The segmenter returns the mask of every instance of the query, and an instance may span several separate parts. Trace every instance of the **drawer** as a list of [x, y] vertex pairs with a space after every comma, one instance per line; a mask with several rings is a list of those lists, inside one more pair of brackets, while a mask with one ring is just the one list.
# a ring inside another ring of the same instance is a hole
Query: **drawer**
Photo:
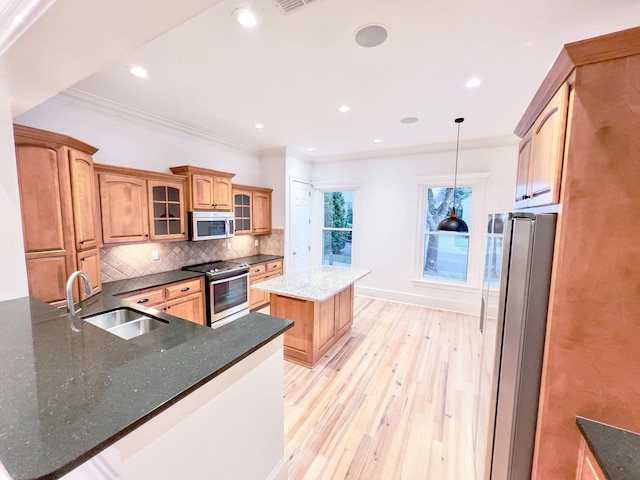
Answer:
[[160, 304], [164, 302], [163, 290], [159, 288], [131, 294], [124, 295], [120, 297], [128, 301], [138, 304], [146, 306], [154, 306]]
[[200, 292], [202, 288], [201, 285], [201, 279], [200, 278], [191, 280], [169, 285], [165, 287], [166, 296], [166, 300], [177, 298], [195, 293]]
[[269, 262], [266, 263], [266, 271], [268, 272], [272, 272], [276, 270], [282, 270], [282, 266], [283, 264], [282, 259], [278, 259], [280, 260], [276, 260]]
[[266, 264], [262, 263], [263, 264], [258, 264], [250, 266], [250, 277], [258, 276], [264, 274], [266, 270]]

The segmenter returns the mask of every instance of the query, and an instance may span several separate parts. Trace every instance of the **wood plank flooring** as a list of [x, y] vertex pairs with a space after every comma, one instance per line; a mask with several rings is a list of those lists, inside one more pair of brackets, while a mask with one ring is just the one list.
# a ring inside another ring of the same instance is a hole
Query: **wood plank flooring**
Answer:
[[477, 317], [355, 296], [353, 329], [335, 345], [312, 370], [285, 361], [285, 453], [288, 458], [289, 480], [394, 479], [473, 480], [472, 424], [474, 417], [475, 380], [480, 339]]

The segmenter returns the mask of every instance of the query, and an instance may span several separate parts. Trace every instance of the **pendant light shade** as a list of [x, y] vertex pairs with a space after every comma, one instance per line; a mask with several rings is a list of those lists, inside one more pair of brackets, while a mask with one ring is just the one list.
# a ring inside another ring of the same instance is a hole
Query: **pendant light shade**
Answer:
[[455, 168], [453, 197], [452, 206], [448, 217], [442, 220], [437, 226], [437, 230], [444, 231], [458, 232], [465, 233], [469, 231], [466, 223], [460, 218], [458, 218], [455, 207], [457, 183], [457, 171], [459, 147], [460, 125], [464, 120], [464, 118], [456, 118], [455, 122], [458, 126], [456, 149], [456, 155]]

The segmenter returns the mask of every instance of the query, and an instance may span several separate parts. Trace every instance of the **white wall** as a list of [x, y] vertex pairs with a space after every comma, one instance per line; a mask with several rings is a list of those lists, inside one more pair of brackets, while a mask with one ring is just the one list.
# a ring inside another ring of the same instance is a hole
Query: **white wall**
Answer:
[[128, 118], [116, 111], [111, 112], [94, 110], [82, 105], [75, 105], [62, 94], [17, 117], [15, 123], [22, 124], [68, 135], [100, 149], [94, 156], [94, 162], [169, 173], [169, 167], [188, 164], [237, 174], [231, 181], [238, 184], [260, 185], [259, 156], [254, 153], [226, 146], [217, 142], [148, 122]]
[[261, 186], [273, 189], [272, 196], [272, 229], [285, 229], [286, 223], [286, 147], [265, 151], [261, 154], [260, 159]]
[[[312, 182], [361, 183], [354, 200], [353, 267], [369, 268], [373, 272], [357, 283], [356, 293], [409, 303], [474, 314], [479, 314], [481, 295], [480, 282], [470, 288], [452, 288], [439, 285], [426, 286], [416, 282], [419, 244], [417, 232], [421, 225], [418, 216], [418, 176], [453, 175], [455, 151], [441, 152], [379, 158], [344, 160], [337, 162], [312, 164]], [[482, 200], [481, 219], [485, 219], [488, 213], [512, 210], [517, 158], [517, 144], [514, 136], [514, 145], [471, 149], [460, 148], [458, 174], [489, 172], [485, 196]], [[470, 226], [472, 236], [476, 227], [478, 245], [484, 250], [486, 225]], [[321, 250], [315, 245], [315, 264], [320, 262]], [[319, 238], [318, 225], [313, 235]], [[480, 272], [475, 276], [481, 280]]]
[[0, 301], [22, 297], [28, 295], [28, 289], [22, 230], [20, 202], [18, 185], [10, 101], [0, 77], [0, 203], [3, 207], [2, 224], [2, 233], [0, 237], [1, 267], [0, 272]]

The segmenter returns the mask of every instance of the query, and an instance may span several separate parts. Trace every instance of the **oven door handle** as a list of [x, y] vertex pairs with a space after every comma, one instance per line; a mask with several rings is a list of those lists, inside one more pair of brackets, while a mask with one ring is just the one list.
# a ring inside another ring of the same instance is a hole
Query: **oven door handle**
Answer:
[[235, 276], [225, 278], [217, 280], [210, 280], [210, 284], [212, 285], [216, 285], [221, 283], [228, 282], [234, 280], [240, 279], [244, 277], [248, 277], [250, 272], [246, 272], [246, 273]]

